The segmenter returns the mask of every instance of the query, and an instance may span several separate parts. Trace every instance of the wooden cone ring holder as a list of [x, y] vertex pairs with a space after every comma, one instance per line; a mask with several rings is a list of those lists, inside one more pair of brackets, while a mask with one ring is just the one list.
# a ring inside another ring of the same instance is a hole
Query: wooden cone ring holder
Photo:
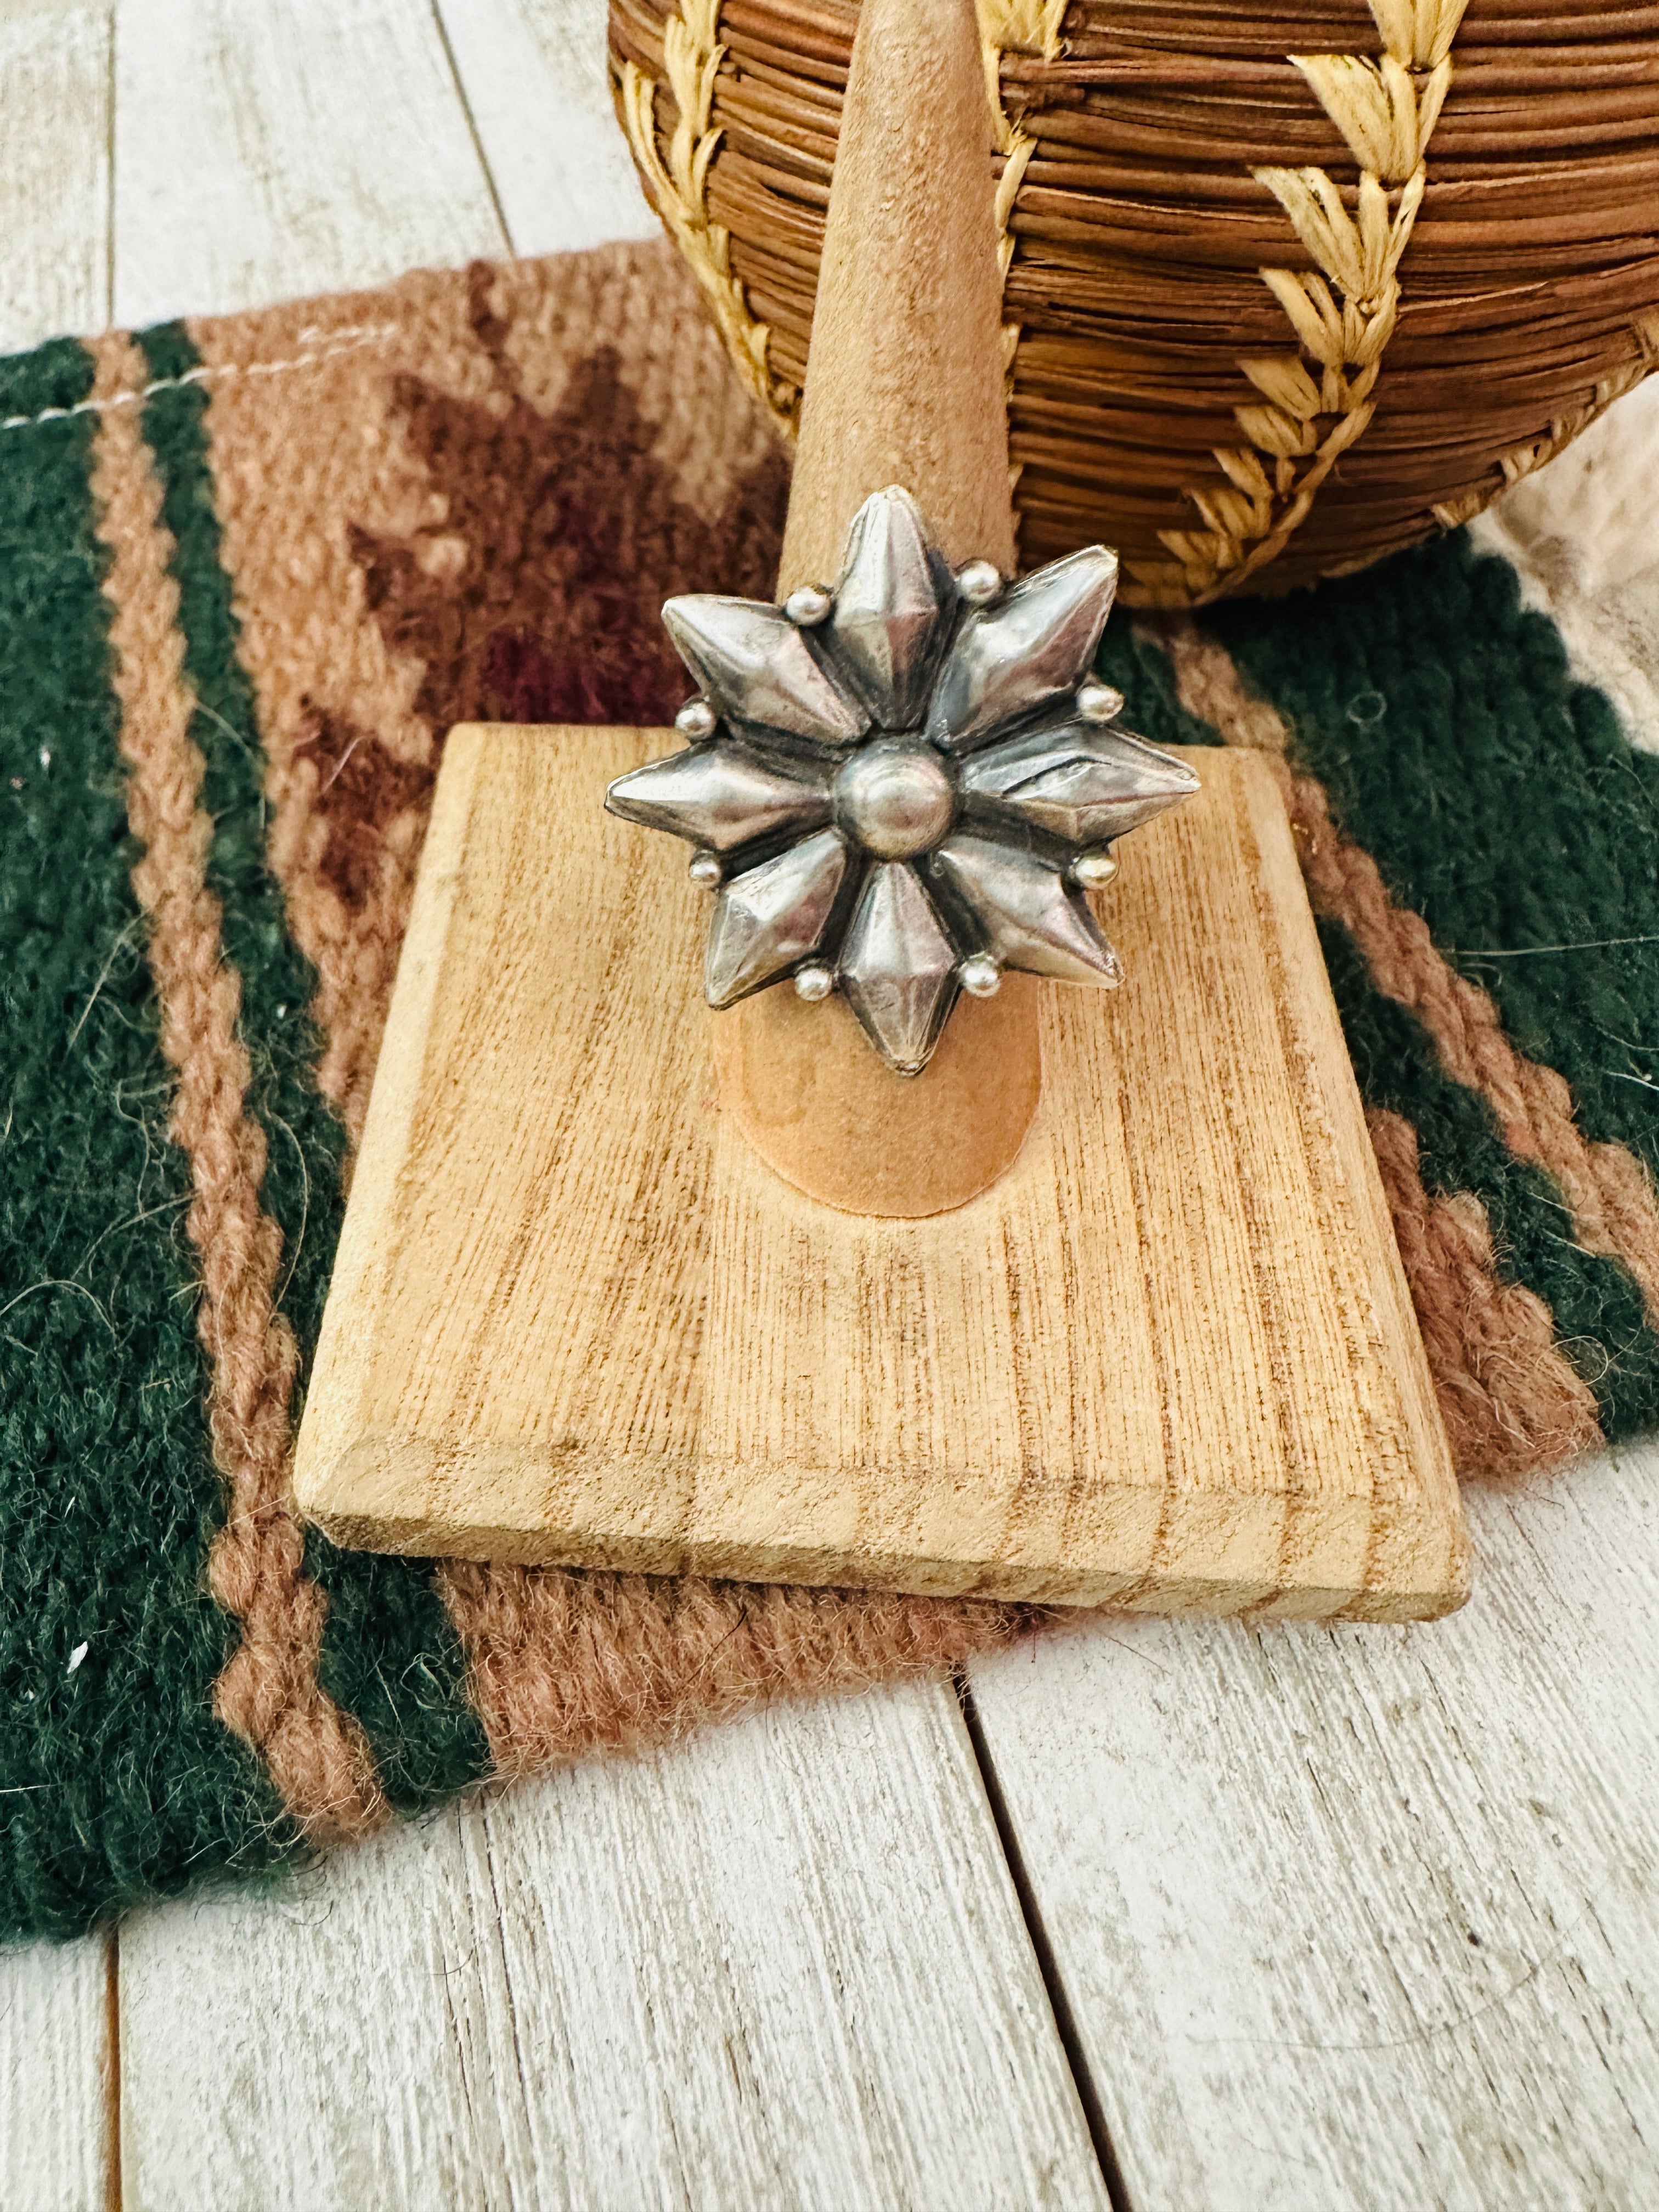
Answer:
[[[1444, 1613], [1467, 1594], [1467, 1540], [1443, 1428], [1277, 787], [1257, 758], [1203, 751], [1200, 795], [1140, 830], [1110, 910], [1128, 981], [1114, 994], [1010, 974], [994, 997], [962, 1000], [921, 1075], [895, 1076], [839, 998], [809, 1006], [782, 982], [714, 1015], [701, 1004], [694, 952], [702, 909], [664, 842], [601, 811], [607, 783], [667, 750], [668, 732], [470, 725], [450, 734], [298, 1445], [298, 1503], [337, 1541], [383, 1550], [1156, 1608], [1400, 1620]], [[864, 0], [842, 124], [779, 592], [836, 579], [851, 519], [872, 490], [902, 484], [930, 519], [947, 559], [1014, 568], [988, 107], [973, 0]]]
[[[990, 118], [972, 6], [883, 3], [866, 9], [857, 43], [832, 191], [778, 592], [836, 576], [852, 518], [870, 492], [899, 483], [915, 495], [953, 565], [981, 557], [1012, 573], [1016, 562], [1002, 362], [1001, 295], [990, 165]], [[993, 998], [958, 1005], [936, 1054], [919, 1078], [894, 1080], [839, 998], [815, 1009], [775, 988], [746, 1000], [715, 1028], [714, 1052], [722, 1103], [773, 1167], [808, 1194], [849, 1212], [917, 1217], [953, 1209], [991, 1186], [1014, 1161], [1037, 1109], [1041, 1083], [1037, 985], [1018, 974]]]

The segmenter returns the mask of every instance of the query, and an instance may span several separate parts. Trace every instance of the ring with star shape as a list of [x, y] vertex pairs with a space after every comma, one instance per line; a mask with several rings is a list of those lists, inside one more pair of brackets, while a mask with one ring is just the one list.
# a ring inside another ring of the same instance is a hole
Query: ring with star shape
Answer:
[[808, 1002], [841, 992], [879, 1055], [897, 1075], [916, 1075], [929, 1060], [959, 994], [990, 995], [1007, 968], [1110, 988], [1122, 971], [1086, 900], [1115, 874], [1115, 841], [1199, 788], [1190, 768], [1118, 726], [1121, 696], [1090, 673], [1115, 589], [1117, 558], [1103, 546], [1084, 548], [1012, 584], [982, 560], [952, 572], [914, 499], [896, 486], [871, 496], [853, 520], [839, 583], [801, 587], [781, 605], [711, 594], [671, 599], [663, 615], [676, 648], [702, 689], [676, 719], [689, 747], [613, 781], [605, 801], [613, 814], [690, 842], [692, 878], [714, 893], [703, 972], [708, 1003], [721, 1009], [788, 976]]

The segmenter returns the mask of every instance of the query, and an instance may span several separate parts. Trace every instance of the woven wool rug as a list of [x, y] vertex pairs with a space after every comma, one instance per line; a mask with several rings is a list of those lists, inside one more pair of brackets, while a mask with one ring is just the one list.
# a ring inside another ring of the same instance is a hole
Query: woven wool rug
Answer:
[[[757, 1699], [952, 1663], [1018, 1632], [1029, 1616], [988, 1605], [348, 1556], [298, 1526], [288, 1499], [289, 1454], [444, 733], [458, 720], [665, 722], [685, 692], [657, 611], [675, 590], [770, 591], [787, 495], [787, 460], [729, 373], [674, 255], [655, 245], [406, 279], [380, 292], [38, 349], [0, 371], [0, 1929], [58, 1932], [214, 1873], [261, 1870], [490, 1778], [667, 1734]], [[1513, 1477], [1659, 1423], [1659, 758], [1632, 750], [1603, 697], [1571, 682], [1555, 630], [1520, 607], [1513, 571], [1456, 537], [1279, 605], [1243, 605], [1157, 632], [1114, 620], [1102, 664], [1152, 740], [1252, 744], [1278, 763], [1448, 1424], [1466, 1474]]]

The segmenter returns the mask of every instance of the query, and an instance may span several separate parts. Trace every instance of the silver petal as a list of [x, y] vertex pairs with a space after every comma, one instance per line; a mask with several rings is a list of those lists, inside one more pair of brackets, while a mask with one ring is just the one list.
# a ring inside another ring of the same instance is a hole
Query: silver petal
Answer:
[[941, 609], [927, 524], [912, 496], [900, 487], [873, 494], [854, 516], [848, 538], [846, 567], [837, 588], [829, 634], [838, 665], [880, 728], [900, 732], [918, 726], [925, 709]]
[[842, 988], [856, 1017], [884, 1059], [901, 1074], [917, 1073], [931, 1055], [955, 997], [957, 956], [914, 869], [903, 863], [885, 863], [871, 868], [842, 947], [840, 965]]
[[1199, 780], [1188, 766], [1126, 731], [1103, 728], [1080, 719], [1033, 732], [976, 754], [961, 771], [963, 793], [1075, 845], [1105, 843], [1129, 832], [1199, 789]]
[[988, 949], [1006, 965], [1064, 980], [1114, 987], [1121, 981], [1121, 963], [1101, 933], [1080, 894], [1071, 888], [1056, 869], [1028, 854], [984, 838], [959, 834], [939, 848], [930, 863], [939, 878], [972, 911], [985, 934]]
[[795, 845], [775, 858], [728, 880], [719, 894], [710, 923], [705, 962], [705, 992], [709, 1005], [722, 1008], [757, 990], [817, 949], [833, 908], [847, 866], [848, 850], [839, 834], [830, 830]]
[[779, 606], [734, 598], [703, 594], [673, 597], [664, 605], [664, 619], [679, 655], [726, 717], [775, 729], [838, 750], [854, 742], [869, 725], [869, 716], [813, 656], [804, 635]]
[[1003, 726], [1074, 687], [1093, 657], [1112, 604], [1118, 569], [1116, 556], [1103, 546], [1081, 549], [1012, 586], [995, 605], [972, 612], [963, 620], [934, 691], [927, 726], [928, 738], [948, 751], [965, 752]]
[[630, 772], [611, 783], [606, 793], [606, 809], [621, 817], [690, 840], [718, 853], [728, 853], [754, 839], [786, 829], [812, 830], [830, 821], [833, 807], [827, 781], [790, 773], [742, 747], [721, 744], [670, 756]]

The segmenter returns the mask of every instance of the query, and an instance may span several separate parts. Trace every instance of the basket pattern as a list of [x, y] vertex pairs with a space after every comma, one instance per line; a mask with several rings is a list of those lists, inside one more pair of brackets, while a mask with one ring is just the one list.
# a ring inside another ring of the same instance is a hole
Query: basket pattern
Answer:
[[[979, 0], [1004, 268], [1011, 435], [1024, 560], [1035, 564], [1098, 536], [1121, 548], [1129, 602], [1174, 607], [1346, 572], [1462, 521], [1558, 450], [1659, 361], [1659, 8], [1613, 8], [1595, 0], [1292, 0], [1231, 12], [1203, 0]], [[612, 82], [646, 188], [696, 274], [740, 371], [787, 431], [798, 409], [856, 0], [611, 0]]]

